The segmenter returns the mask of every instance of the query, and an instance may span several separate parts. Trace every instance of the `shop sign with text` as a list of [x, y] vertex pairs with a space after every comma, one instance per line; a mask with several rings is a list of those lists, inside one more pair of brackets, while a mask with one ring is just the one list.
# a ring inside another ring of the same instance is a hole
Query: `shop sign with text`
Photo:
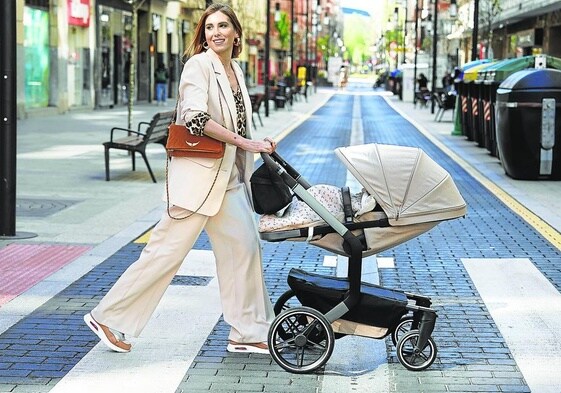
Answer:
[[68, 10], [68, 21], [69, 25], [79, 26], [84, 27], [88, 27], [90, 19], [90, 0], [67, 0]]

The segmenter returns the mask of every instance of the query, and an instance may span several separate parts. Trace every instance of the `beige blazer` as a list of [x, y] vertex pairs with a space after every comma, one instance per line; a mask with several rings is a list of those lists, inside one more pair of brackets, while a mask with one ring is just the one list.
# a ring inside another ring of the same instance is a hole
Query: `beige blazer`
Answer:
[[[236, 130], [237, 116], [234, 98], [225, 70], [217, 54], [210, 49], [205, 52], [191, 57], [184, 66], [180, 80], [176, 123], [184, 124], [201, 111], [210, 114], [211, 118], [231, 130]], [[237, 147], [227, 143], [223, 160], [204, 158], [171, 158], [168, 179], [169, 203], [193, 211], [199, 209], [197, 213], [212, 216], [217, 213], [221, 205], [235, 160]], [[251, 125], [252, 111], [251, 101], [245, 84], [243, 72], [237, 62], [232, 62], [234, 71], [241, 89], [246, 110], [246, 136], [251, 139], [252, 123]], [[247, 187], [248, 197], [251, 202], [250, 194], [249, 179], [253, 171], [254, 158], [252, 153], [240, 150], [240, 172]], [[216, 176], [216, 183], [212, 185]], [[212, 186], [212, 192], [208, 194]], [[203, 202], [208, 195], [207, 201]], [[222, 104], [221, 112], [220, 100]]]

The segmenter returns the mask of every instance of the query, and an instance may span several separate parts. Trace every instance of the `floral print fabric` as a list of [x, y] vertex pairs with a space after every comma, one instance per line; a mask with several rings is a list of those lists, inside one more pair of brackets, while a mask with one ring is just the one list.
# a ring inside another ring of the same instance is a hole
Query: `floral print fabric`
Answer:
[[[322, 218], [309, 206], [304, 202], [294, 197], [291, 203], [282, 213], [262, 215], [259, 220], [259, 232], [270, 232], [274, 231], [310, 227], [325, 224]], [[332, 214], [343, 223], [344, 217], [343, 204], [341, 190], [339, 187], [328, 185], [313, 185], [307, 191]], [[373, 197], [364, 191], [350, 196], [354, 215], [360, 215], [365, 213], [374, 209], [376, 203]]]

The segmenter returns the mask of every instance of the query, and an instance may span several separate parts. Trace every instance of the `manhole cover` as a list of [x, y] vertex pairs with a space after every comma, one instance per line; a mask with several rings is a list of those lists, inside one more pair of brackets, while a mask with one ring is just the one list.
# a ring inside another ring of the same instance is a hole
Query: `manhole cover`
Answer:
[[40, 199], [22, 198], [16, 200], [16, 215], [22, 217], [34, 217], [41, 218], [49, 216], [61, 211], [81, 201], [69, 200], [58, 200]]
[[206, 286], [210, 282], [213, 277], [203, 276], [193, 276], [177, 275], [172, 279], [171, 285], [195, 286]]

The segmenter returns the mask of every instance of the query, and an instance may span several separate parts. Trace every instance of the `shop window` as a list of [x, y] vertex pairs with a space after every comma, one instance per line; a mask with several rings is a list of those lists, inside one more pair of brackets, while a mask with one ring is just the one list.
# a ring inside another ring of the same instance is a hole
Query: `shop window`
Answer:
[[49, 65], [50, 61], [49, 50], [49, 12], [43, 9], [28, 7], [24, 7], [24, 56], [25, 78], [25, 99], [27, 107], [44, 107], [48, 106], [50, 69]]

